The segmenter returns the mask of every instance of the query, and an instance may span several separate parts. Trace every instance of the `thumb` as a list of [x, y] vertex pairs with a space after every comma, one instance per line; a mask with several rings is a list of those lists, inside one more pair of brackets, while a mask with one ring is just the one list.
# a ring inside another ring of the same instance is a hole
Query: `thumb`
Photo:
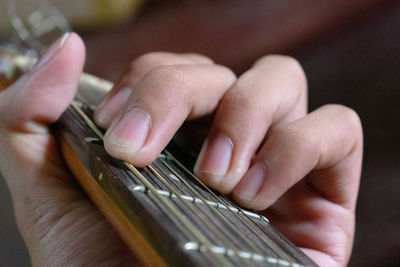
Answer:
[[52, 45], [43, 55], [32, 70], [22, 77], [9, 88], [0, 93], [0, 122], [14, 130], [19, 131], [38, 132], [42, 129], [44, 130], [48, 124], [54, 123], [61, 115], [71, 102], [76, 91], [84, 63], [85, 53], [84, 44], [78, 35], [73, 33], [67, 33]]

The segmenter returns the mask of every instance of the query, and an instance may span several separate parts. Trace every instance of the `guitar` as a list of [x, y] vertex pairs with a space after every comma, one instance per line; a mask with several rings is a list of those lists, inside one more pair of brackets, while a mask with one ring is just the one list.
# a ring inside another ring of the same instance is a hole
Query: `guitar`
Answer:
[[[54, 126], [59, 139], [60, 147], [66, 162], [79, 183], [94, 203], [120, 235], [127, 245], [143, 264], [150, 266], [281, 266], [317, 266], [314, 262], [273, 227], [266, 217], [253, 211], [246, 210], [238, 206], [228, 198], [208, 188], [190, 171], [193, 155], [177, 144], [171, 143], [152, 164], [143, 168], [137, 168], [126, 162], [113, 158], [106, 153], [103, 146], [103, 132], [93, 123], [92, 116], [96, 103], [112, 87], [111, 83], [87, 74], [82, 74], [78, 92], [73, 102]], [[0, 88], [6, 88], [22, 74], [30, 69], [35, 63], [34, 59], [0, 47]]]

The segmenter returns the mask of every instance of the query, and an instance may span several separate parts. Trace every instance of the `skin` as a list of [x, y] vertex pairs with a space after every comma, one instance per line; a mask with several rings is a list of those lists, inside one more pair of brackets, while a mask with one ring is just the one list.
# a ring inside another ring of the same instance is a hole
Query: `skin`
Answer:
[[[191, 54], [153, 53], [138, 57], [99, 106], [95, 114], [96, 123], [107, 130], [104, 147], [113, 156], [130, 162], [137, 166], [144, 166], [153, 161], [185, 121], [214, 115], [194, 171], [209, 186], [231, 196], [241, 205], [263, 211], [274, 225], [322, 266], [345, 266], [350, 256], [354, 233], [355, 207], [359, 184], [362, 156], [362, 128], [357, 114], [350, 109], [339, 105], [327, 105], [307, 114], [307, 86], [305, 76], [300, 66], [294, 59], [276, 55], [267, 56], [257, 61], [250, 70], [238, 77], [228, 69], [203, 56]], [[69, 104], [75, 91], [84, 60], [84, 45], [76, 34], [70, 34], [64, 41], [60, 40], [52, 46], [35, 68], [6, 90], [0, 93], [0, 144], [3, 150], [0, 160], [0, 168], [12, 195], [18, 225], [35, 266], [82, 265], [133, 265], [135, 259], [102, 216], [75, 183], [60, 154], [49, 126], [56, 121]]]

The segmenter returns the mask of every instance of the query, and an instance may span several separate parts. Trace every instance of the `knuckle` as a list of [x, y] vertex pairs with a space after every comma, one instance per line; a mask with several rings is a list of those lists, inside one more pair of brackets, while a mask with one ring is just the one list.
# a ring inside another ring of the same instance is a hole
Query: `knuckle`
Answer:
[[150, 69], [158, 64], [163, 53], [159, 52], [155, 52], [146, 54], [143, 55], [138, 57], [138, 58], [129, 64], [128, 71], [130, 73], [141, 72], [141, 71]]
[[176, 66], [168, 65], [170, 66], [160, 66], [153, 69], [147, 74], [147, 78], [155, 81], [165, 83], [163, 84], [168, 85], [179, 86], [180, 87], [187, 82], [187, 76], [184, 70]]
[[262, 58], [258, 61], [257, 60], [256, 64], [266, 64], [264, 63], [272, 64], [277, 66], [281, 66], [281, 69], [285, 70], [285, 72], [291, 75], [301, 82], [303, 86], [300, 88], [306, 88], [307, 86], [307, 81], [306, 76], [304, 70], [299, 61], [295, 58], [290, 56], [282, 55], [278, 55], [272, 54], [274, 55], [268, 55]]
[[338, 104], [328, 104], [322, 107], [335, 115], [334, 116], [338, 118], [346, 125], [346, 129], [347, 129], [352, 132], [361, 133], [362, 133], [362, 127], [361, 120], [358, 114], [354, 109]]
[[168, 66], [161, 66], [154, 68], [148, 72], [142, 80], [140, 85], [138, 87], [147, 92], [143, 92], [142, 101], [146, 100], [148, 105], [153, 105], [150, 103], [154, 103], [154, 96], [157, 95], [157, 98], [160, 103], [164, 103], [166, 106], [184, 109], [185, 111], [190, 109], [192, 102], [188, 101], [191, 90], [187, 90], [193, 86], [189, 85], [191, 81], [187, 70], [178, 66], [170, 65]]
[[285, 65], [284, 66], [297, 71], [303, 71], [302, 67], [298, 60], [293, 57], [284, 55], [278, 55], [274, 54], [272, 55], [268, 55], [263, 57], [255, 63], [257, 64], [272, 63], [281, 65]]
[[319, 139], [316, 135], [311, 132], [313, 131], [308, 131], [303, 129], [301, 130], [296, 127], [291, 125], [286, 125], [288, 126], [278, 128], [273, 130], [271, 134], [271, 141], [282, 144], [285, 146], [290, 147], [291, 151], [292, 151], [292, 155], [296, 156], [300, 155], [304, 153], [311, 155], [312, 153], [318, 145]]
[[206, 63], [211, 64], [215, 62], [210, 58], [206, 56], [196, 53], [186, 53], [185, 56], [191, 59], [196, 62], [201, 63]]
[[232, 92], [228, 92], [228, 93], [222, 100], [223, 105], [230, 108], [231, 109], [236, 110], [234, 109], [241, 110], [255, 110], [259, 112], [265, 106], [262, 98], [253, 97], [252, 95], [246, 94], [244, 90], [240, 90], [238, 91]]
[[237, 76], [236, 75], [232, 70], [225, 66], [219, 65], [215, 65], [215, 67], [220, 73], [221, 77], [223, 77], [223, 79], [222, 80], [226, 82], [226, 87], [231, 87], [233, 83], [237, 80]]

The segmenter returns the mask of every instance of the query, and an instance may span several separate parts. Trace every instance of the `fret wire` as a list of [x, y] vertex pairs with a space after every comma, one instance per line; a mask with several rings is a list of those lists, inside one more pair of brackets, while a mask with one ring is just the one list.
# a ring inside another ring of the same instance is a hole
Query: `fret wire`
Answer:
[[[164, 198], [163, 198], [157, 194], [157, 190], [137, 169], [132, 165], [126, 162], [123, 162], [126, 167], [135, 174], [153, 194], [153, 195], [169, 209], [189, 232], [191, 232], [194, 237], [201, 243], [208, 247], [211, 247], [211, 245], [207, 239], [201, 232], [196, 229], [192, 223], [188, 220], [169, 202]], [[104, 137], [102, 133], [95, 125], [79, 107], [74, 103], [70, 104], [73, 108], [81, 117], [85, 122], [96, 134], [102, 141]], [[229, 262], [227, 258], [222, 255], [213, 255], [217, 261], [224, 265]]]
[[[218, 199], [222, 202], [224, 202], [223, 206], [224, 205], [227, 209], [229, 213], [230, 212], [237, 218], [245, 224], [246, 224], [249, 230], [262, 241], [268, 245], [275, 253], [283, 259], [290, 260], [292, 260], [291, 257], [286, 257], [287, 253], [283, 252], [283, 256], [282, 253], [278, 253], [270, 243], [260, 237], [258, 233], [256, 233], [250, 225], [240, 216], [239, 216], [230, 209], [229, 210], [229, 205], [224, 199], [220, 198], [216, 195], [210, 190], [209, 190], [213, 195], [214, 197]], [[235, 228], [233, 224], [229, 222], [229, 220], [228, 219], [229, 224], [233, 230], [234, 231], [240, 236], [254, 249], [260, 253], [262, 253], [263, 252], [259, 250], [261, 249], [256, 248], [252, 241]], [[187, 183], [169, 164], [163, 159], [161, 159], [164, 164], [166, 164], [167, 168], [175, 174], [183, 182], [190, 188], [192, 188], [192, 186], [188, 184]], [[226, 221], [226, 216], [222, 214], [219, 216], [225, 221]], [[249, 217], [242, 210], [238, 208], [239, 211], [247, 217]], [[200, 197], [204, 203], [208, 203], [207, 202], [204, 198]], [[196, 177], [195, 176], [191, 174], [192, 173], [187, 170], [184, 171], [189, 172], [192, 177]], [[202, 187], [206, 186], [199, 180], [198, 181], [204, 186]], [[171, 155], [168, 151], [165, 152]], [[225, 218], [222, 218], [221, 216], [224, 216]], [[257, 224], [255, 226], [259, 227]], [[253, 222], [251, 219], [249, 220]], [[217, 212], [220, 213], [222, 212]]]
[[[165, 166], [179, 178], [181, 182], [185, 184], [197, 197], [203, 201], [203, 203], [211, 209], [220, 218], [239, 236], [253, 249], [254, 249], [254, 252], [257, 252], [261, 254], [264, 253], [258, 248], [257, 248], [249, 238], [245, 236], [239, 231], [237, 229], [222, 212], [217, 209], [215, 209], [209, 205], [209, 203], [201, 196], [199, 192], [195, 189], [180, 175], [163, 159], [161, 159]], [[227, 208], [232, 212], [231, 209]]]
[[[190, 205], [185, 201], [183, 200], [181, 196], [165, 179], [154, 167], [153, 167], [151, 163], [148, 167], [167, 187], [171, 193], [175, 194], [180, 201], [188, 208], [194, 213], [196, 214], [196, 209], [195, 211], [194, 206]], [[198, 218], [206, 225], [208, 225], [208, 228], [216, 234], [221, 240], [224, 239], [228, 241], [229, 241], [225, 235], [217, 231], [215, 231], [215, 228], [206, 220], [205, 220], [201, 217]], [[239, 253], [240, 250], [241, 249], [232, 243], [234, 242], [229, 242], [233, 245], [237, 248], [233, 249], [232, 249], [235, 253]], [[225, 243], [228, 248], [229, 244], [230, 243]], [[206, 216], [208, 215], [204, 213]], [[195, 206], [198, 208], [196, 205]]]
[[[203, 188], [211, 194], [217, 199], [221, 201], [226, 207], [229, 206], [229, 205], [226, 200], [218, 196], [211, 190], [200, 180], [194, 175], [181, 163], [169, 152], [166, 149], [165, 152], [167, 155], [169, 157], [183, 170], [199, 183]], [[266, 243], [273, 251], [283, 259], [290, 261], [293, 261], [292, 257], [286, 253], [286, 252], [276, 245], [275, 245], [273, 241], [265, 235], [264, 234], [264, 238], [259, 237], [262, 241]], [[240, 219], [248, 228], [251, 231], [257, 236], [259, 236], [254, 230], [252, 226], [249, 223], [232, 211], [228, 209], [232, 214]], [[260, 226], [253, 221], [245, 214], [241, 208], [237, 206], [238, 210], [253, 223], [256, 227], [260, 228]]]
[[[249, 223], [232, 211], [230, 210], [233, 214], [247, 226], [250, 231], [251, 231], [257, 236], [265, 243], [278, 255], [282, 258], [288, 260], [294, 260], [289, 255], [280, 248], [279, 247], [275, 245], [273, 241], [268, 239], [268, 240], [262, 238], [254, 231], [252, 226]], [[226, 200], [218, 196], [211, 190], [206, 186], [205, 187], [204, 183], [195, 176], [182, 164], [169, 152], [165, 150], [165, 153], [187, 173], [193, 178], [206, 190], [216, 198], [222, 202], [223, 202], [223, 205], [227, 206], [229, 205]], [[260, 228], [260, 226], [255, 223], [245, 214], [241, 208], [237, 207], [239, 211], [253, 223], [256, 227]]]

